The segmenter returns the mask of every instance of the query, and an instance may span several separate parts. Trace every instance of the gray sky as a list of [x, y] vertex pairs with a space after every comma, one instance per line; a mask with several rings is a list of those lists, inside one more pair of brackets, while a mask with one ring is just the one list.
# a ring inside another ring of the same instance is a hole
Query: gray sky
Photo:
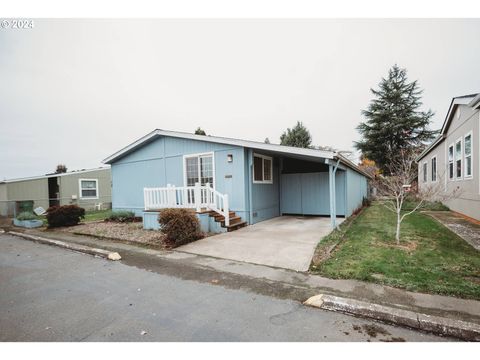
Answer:
[[480, 92], [480, 41], [480, 20], [212, 20], [143, 20], [35, 20], [35, 28], [27, 30], [0, 29], [0, 179], [39, 175], [53, 171], [58, 163], [65, 163], [70, 170], [100, 166], [102, 159], [156, 128], [193, 132], [198, 125], [204, 128], [208, 134], [262, 141], [268, 136], [273, 144], [278, 142], [280, 134], [298, 120], [303, 121], [312, 133], [314, 144], [349, 150], [359, 137], [354, 127], [362, 120], [360, 111], [368, 106], [371, 95], [369, 89], [376, 86], [394, 63], [407, 68], [410, 80], [418, 79], [424, 91], [424, 105], [436, 112], [432, 127], [440, 128], [452, 96]]

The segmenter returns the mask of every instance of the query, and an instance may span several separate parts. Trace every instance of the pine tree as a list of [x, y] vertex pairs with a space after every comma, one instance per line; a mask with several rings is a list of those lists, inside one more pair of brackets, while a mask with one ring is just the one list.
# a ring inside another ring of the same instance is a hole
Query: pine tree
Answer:
[[306, 127], [301, 122], [297, 121], [297, 124], [291, 129], [289, 128], [281, 135], [280, 140], [281, 145], [285, 145], [304, 148], [308, 148], [311, 147], [311, 143], [312, 141], [310, 133]]
[[270, 141], [268, 137], [266, 139], [265, 137], [264, 143], [266, 144], [270, 144]]
[[420, 147], [435, 136], [436, 132], [429, 130], [429, 125], [433, 112], [429, 110], [425, 112], [418, 109], [422, 106], [421, 97], [423, 92], [416, 81], [408, 82], [406, 69], [402, 69], [395, 65], [389, 70], [387, 79], [382, 78], [378, 90], [370, 89], [375, 97], [371, 102], [367, 110], [363, 110], [362, 115], [367, 119], [356, 128], [362, 136], [361, 140], [355, 143], [355, 147], [367, 158], [374, 161], [381, 171], [388, 175], [388, 164], [399, 156], [402, 150], [408, 151]]

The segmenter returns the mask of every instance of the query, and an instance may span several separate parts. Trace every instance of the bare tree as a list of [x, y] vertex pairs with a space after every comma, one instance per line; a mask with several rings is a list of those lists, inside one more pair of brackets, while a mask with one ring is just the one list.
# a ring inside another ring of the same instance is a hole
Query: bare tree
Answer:
[[415, 192], [415, 181], [417, 178], [417, 173], [416, 158], [419, 152], [410, 150], [401, 150], [398, 157], [397, 156], [387, 164], [389, 176], [377, 175], [374, 177], [373, 184], [376, 188], [379, 201], [388, 209], [396, 214], [396, 231], [395, 238], [398, 245], [400, 242], [401, 223], [405, 218], [426, 205], [429, 201], [445, 201], [458, 195], [458, 189], [447, 194], [442, 186], [442, 178], [444, 177], [437, 173], [437, 182], [425, 184], [418, 188], [415, 196], [417, 201], [413, 209], [407, 212], [402, 211], [407, 197]]

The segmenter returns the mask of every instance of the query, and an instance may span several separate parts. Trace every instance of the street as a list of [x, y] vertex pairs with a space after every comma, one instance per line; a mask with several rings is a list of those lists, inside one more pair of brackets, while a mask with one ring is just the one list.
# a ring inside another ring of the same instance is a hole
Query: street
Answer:
[[227, 289], [216, 283], [201, 283], [155, 273], [119, 262], [110, 261], [25, 240], [5, 234], [0, 234], [0, 341], [442, 341], [451, 340], [416, 331], [387, 325], [336, 313], [306, 307], [295, 301], [275, 298], [237, 289]]

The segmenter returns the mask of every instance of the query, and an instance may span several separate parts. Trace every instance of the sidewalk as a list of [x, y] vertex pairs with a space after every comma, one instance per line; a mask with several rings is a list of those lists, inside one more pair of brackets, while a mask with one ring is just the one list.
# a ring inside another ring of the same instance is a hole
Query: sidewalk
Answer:
[[25, 233], [57, 240], [91, 246], [120, 253], [124, 263], [151, 271], [195, 281], [212, 283], [230, 288], [239, 288], [248, 289], [252, 291], [281, 298], [287, 298], [303, 302], [308, 298], [320, 293], [348, 298], [430, 315], [480, 324], [480, 301], [412, 292], [381, 285], [353, 280], [337, 280], [295, 271], [205, 256], [190, 254], [178, 251], [158, 250], [126, 244], [119, 242], [101, 240], [94, 238], [50, 231], [41, 231], [29, 228]]
[[473, 220], [465, 217], [460, 214], [450, 211], [424, 211], [422, 212], [432, 217], [439, 222], [448, 228], [471, 245], [477, 250], [480, 250], [480, 223]]

